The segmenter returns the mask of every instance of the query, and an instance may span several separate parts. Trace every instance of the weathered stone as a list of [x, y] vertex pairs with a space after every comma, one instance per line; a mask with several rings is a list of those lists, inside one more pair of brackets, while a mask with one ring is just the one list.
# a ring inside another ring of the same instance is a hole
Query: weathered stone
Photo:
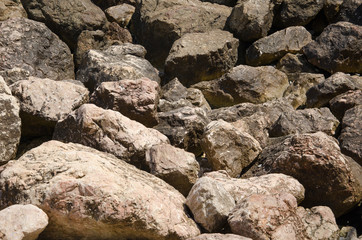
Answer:
[[189, 33], [184, 35], [179, 39], [175, 41], [165, 62], [165, 75], [170, 79], [177, 77], [182, 84], [186, 86], [189, 86], [198, 82], [215, 79], [221, 76], [234, 66], [237, 61], [239, 41], [229, 32], [217, 30], [201, 33]]
[[75, 50], [77, 39], [80, 33], [84, 30], [94, 30], [101, 29], [107, 20], [103, 11], [95, 5], [93, 4], [91, 0], [64, 0], [60, 1], [56, 0], [22, 0], [22, 3], [30, 18], [37, 21], [43, 22], [65, 42], [73, 50]]
[[270, 129], [269, 133], [270, 137], [279, 137], [293, 134], [302, 133], [312, 133], [320, 131], [332, 136], [334, 135], [337, 128], [339, 124], [339, 122], [330, 111], [328, 108], [323, 108], [319, 109], [305, 109], [282, 113], [277, 121], [273, 125]]
[[357, 25], [362, 25], [362, 14], [361, 1], [359, 0], [344, 0], [342, 4], [339, 7], [339, 11], [335, 19], [332, 20], [337, 21], [347, 21], [353, 23]]
[[362, 126], [362, 105], [358, 105], [346, 111], [342, 121], [342, 130], [339, 139], [342, 152], [347, 155], [351, 157], [356, 161], [362, 166], [362, 136], [361, 132]]
[[213, 234], [209, 233], [205, 233], [195, 237], [193, 237], [186, 240], [250, 240], [252, 239], [248, 238], [238, 235], [232, 234], [225, 234], [215, 233]]
[[26, 205], [19, 205], [15, 204], [0, 211], [0, 235], [1, 239], [22, 240], [37, 240], [38, 236], [45, 228], [48, 224], [48, 217], [42, 210], [35, 206], [30, 204]]
[[119, 81], [125, 79], [134, 80], [145, 77], [157, 82], [161, 82], [158, 75], [158, 71], [145, 59], [139, 56], [140, 50], [141, 47], [134, 47], [138, 50], [134, 51], [131, 44], [124, 44], [126, 45], [112, 46], [103, 51], [93, 50], [88, 51], [77, 73], [77, 79], [84, 83], [86, 87], [88, 87], [92, 92], [101, 82]]
[[172, 146], [168, 144], [160, 144], [152, 147], [146, 151], [146, 163], [149, 165], [150, 173], [162, 179], [169, 184], [174, 187], [181, 193], [185, 196], [187, 196], [191, 188], [194, 184], [198, 177], [198, 173], [200, 169], [199, 165], [195, 158], [194, 154], [186, 152], [182, 149], [177, 148]]
[[325, 0], [323, 10], [324, 14], [329, 22], [333, 22], [340, 10], [340, 7], [344, 1], [345, 0]]
[[114, 21], [118, 23], [121, 27], [126, 27], [130, 21], [135, 11], [135, 7], [131, 5], [127, 4], [122, 4], [120, 5], [113, 6], [111, 7], [106, 9], [105, 11], [106, 15], [109, 20], [110, 21]]
[[92, 104], [85, 104], [56, 124], [53, 139], [65, 142], [71, 142], [78, 143], [95, 148], [102, 151], [108, 152], [140, 168], [149, 169], [145, 163], [145, 153], [147, 149], [157, 144], [169, 142], [166, 136], [155, 130], [147, 128], [143, 125], [124, 116], [120, 113], [112, 110], [105, 110]]
[[100, 107], [120, 112], [125, 116], [141, 123], [148, 127], [151, 127], [158, 124], [157, 111], [157, 106], [159, 98], [159, 87], [158, 83], [147, 78], [143, 78], [135, 80], [124, 80], [116, 82], [103, 82], [93, 93], [91, 97], [91, 102]]
[[239, 38], [244, 41], [250, 42], [266, 36], [271, 27], [273, 19], [273, 12], [274, 4], [269, 0], [265, 1], [261, 0], [239, 0], [233, 10], [228, 20], [228, 26], [231, 31]]
[[0, 3], [0, 21], [4, 21], [10, 18], [15, 18], [22, 17], [27, 18], [27, 14], [24, 9], [22, 5], [20, 0], [2, 0]]
[[345, 113], [348, 109], [352, 108], [357, 105], [362, 105], [362, 90], [351, 90], [332, 98], [329, 102], [330, 109], [331, 111], [337, 119], [341, 121]]
[[56, 123], [64, 118], [75, 109], [83, 104], [88, 102], [88, 97], [89, 93], [86, 88], [72, 83], [60, 81], [56, 81], [49, 79], [44, 79], [31, 77], [27, 80], [18, 81], [11, 86], [12, 93], [20, 100], [20, 116], [22, 120], [22, 137], [30, 137], [48, 135], [52, 135]]
[[166, 112], [162, 112], [158, 114], [159, 120], [159, 125], [153, 127], [168, 137], [172, 145], [181, 148], [185, 149], [186, 151], [191, 152], [198, 156], [203, 152], [200, 145], [201, 138], [204, 132], [204, 128], [209, 122], [206, 112], [202, 109], [197, 107], [183, 107], [177, 109]]
[[307, 73], [316, 73], [320, 72], [317, 68], [309, 63], [303, 54], [295, 54], [287, 53], [286, 55], [279, 60], [276, 66], [277, 69], [289, 75], [289, 74], [294, 73], [302, 73], [300, 72]]
[[64, 79], [74, 79], [74, 66], [72, 56], [70, 51], [66, 44], [61, 41], [58, 37], [47, 28], [44, 24], [23, 18], [15, 18], [0, 22], [0, 70], [7, 78], [7, 83], [13, 83], [11, 75], [8, 71], [13, 71], [15, 67], [27, 72], [32, 76], [43, 78], [49, 78], [57, 80]]
[[306, 189], [306, 194], [303, 202], [303, 206], [310, 207], [321, 205], [330, 207], [337, 218], [354, 207], [362, 199], [361, 182], [359, 178], [362, 171], [362, 167], [357, 164], [354, 165], [352, 170], [350, 161], [353, 161], [342, 154], [336, 140], [322, 132], [319, 132], [311, 134], [293, 135], [280, 142], [265, 148], [259, 156], [258, 161], [249, 171], [253, 175], [257, 175], [269, 173], [282, 173], [287, 174], [297, 179]]
[[310, 63], [331, 73], [341, 72], [362, 73], [362, 26], [355, 25], [347, 22], [340, 22], [338, 23], [329, 25], [315, 41], [313, 41], [303, 48], [303, 51]]
[[21, 120], [19, 116], [20, 107], [19, 103], [17, 99], [11, 95], [11, 91], [3, 79], [0, 75], [0, 138], [0, 165], [2, 165], [15, 157], [20, 140], [21, 132]]
[[278, 60], [286, 54], [289, 53], [299, 53], [303, 47], [312, 41], [311, 35], [304, 27], [300, 26], [294, 27], [289, 27], [274, 33], [266, 37], [260, 39], [256, 41], [247, 49], [246, 54], [246, 63], [253, 66], [264, 65], [271, 63], [274, 61]]
[[240, 131], [231, 124], [222, 120], [218, 120], [209, 123], [205, 128], [204, 134], [201, 143], [202, 148], [205, 153], [208, 160], [211, 164], [214, 170], [225, 170], [232, 177], [238, 177], [244, 168], [245, 168], [251, 164], [262, 150], [258, 141], [255, 140], [252, 136], [245, 132]]
[[49, 217], [49, 224], [42, 234], [42, 238], [47, 239], [148, 239], [153, 240], [184, 239], [201, 234], [195, 223], [184, 213], [184, 206], [185, 198], [172, 187], [154, 176], [138, 169], [110, 155], [82, 145], [70, 143], [66, 144], [55, 141], [50, 141], [28, 152], [16, 161], [9, 162], [0, 174], [0, 205], [5, 207], [15, 203], [31, 203], [45, 211]]

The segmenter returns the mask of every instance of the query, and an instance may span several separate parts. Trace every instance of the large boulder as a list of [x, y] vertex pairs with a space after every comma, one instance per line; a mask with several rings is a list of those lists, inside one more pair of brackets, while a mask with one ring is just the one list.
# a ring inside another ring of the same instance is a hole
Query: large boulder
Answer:
[[22, 137], [34, 137], [46, 135], [52, 136], [55, 125], [58, 121], [63, 119], [74, 110], [83, 104], [88, 102], [88, 98], [89, 92], [85, 87], [71, 82], [61, 81], [56, 81], [49, 79], [44, 79], [31, 77], [27, 80], [18, 81], [11, 86], [12, 93], [20, 100], [20, 116], [22, 120]]
[[41, 236], [44, 239], [148, 239], [152, 240], [183, 239], [199, 235], [200, 233], [195, 223], [185, 214], [184, 207], [185, 198], [171, 186], [154, 176], [138, 169], [110, 155], [79, 144], [66, 144], [56, 141], [50, 141], [28, 152], [16, 161], [9, 162], [0, 174], [0, 205], [4, 207], [18, 203], [28, 203], [33, 204], [45, 211], [49, 218], [49, 224]]
[[341, 72], [362, 73], [362, 27], [348, 22], [339, 22], [335, 24], [332, 24], [325, 28], [319, 37], [303, 48], [303, 51], [310, 63], [331, 73]]
[[312, 41], [311, 35], [304, 27], [300, 26], [286, 28], [274, 33], [266, 37], [260, 39], [256, 41], [247, 49], [246, 54], [246, 63], [253, 66], [264, 65], [271, 63], [274, 61], [278, 60], [286, 54], [289, 53], [299, 53], [303, 47]]
[[33, 205], [29, 204], [25, 205], [21, 205], [15, 204], [4, 209], [0, 211], [0, 239], [23, 240], [36, 240], [41, 232], [45, 229], [48, 224], [48, 217], [44, 211]]
[[0, 2], [0, 21], [4, 21], [10, 18], [24, 17], [25, 19], [27, 16], [27, 14], [22, 5], [20, 0], [4, 0]]
[[74, 68], [73, 59], [70, 51], [66, 44], [64, 43], [42, 23], [23, 18], [15, 18], [0, 22], [0, 50], [1, 54], [0, 61], [0, 70], [6, 79], [6, 80], [9, 85], [18, 80], [15, 73], [15, 80], [7, 72], [11, 71], [15, 68], [21, 69], [24, 73], [21, 75], [29, 75], [42, 78], [49, 78], [57, 80], [64, 79], [74, 79]]
[[228, 32], [219, 30], [216, 30], [203, 33], [189, 33], [184, 35], [179, 39], [175, 41], [165, 62], [165, 75], [170, 79], [177, 77], [182, 84], [186, 86], [189, 86], [198, 82], [216, 79], [225, 73], [236, 64], [238, 56], [238, 49], [239, 43], [238, 39], [234, 38], [232, 34]]
[[341, 121], [345, 113], [348, 109], [352, 108], [357, 105], [362, 105], [362, 89], [357, 89], [359, 90], [351, 90], [337, 96], [330, 100], [329, 103], [330, 109], [337, 119]]
[[105, 110], [92, 104], [85, 104], [57, 123], [54, 132], [53, 139], [65, 142], [71, 142], [78, 143], [95, 148], [102, 151], [111, 153], [119, 158], [139, 167], [139, 168], [148, 169], [145, 159], [145, 154], [146, 150], [154, 145], [162, 143], [168, 143], [168, 138], [156, 130], [147, 128], [143, 125], [124, 116], [120, 113], [112, 110]]

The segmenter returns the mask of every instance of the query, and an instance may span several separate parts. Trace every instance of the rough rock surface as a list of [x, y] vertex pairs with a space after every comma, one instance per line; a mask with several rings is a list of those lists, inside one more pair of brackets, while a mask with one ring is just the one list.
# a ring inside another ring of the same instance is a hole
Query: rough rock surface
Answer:
[[244, 168], [245, 168], [251, 164], [262, 150], [258, 141], [253, 138], [252, 136], [245, 132], [240, 131], [231, 124], [222, 120], [218, 120], [209, 123], [205, 128], [204, 134], [201, 143], [202, 148], [205, 153], [208, 160], [212, 166], [213, 170], [224, 170], [232, 177], [238, 177]]
[[181, 239], [196, 236], [200, 234], [195, 223], [185, 214], [183, 205], [186, 200], [181, 194], [163, 181], [124, 162], [109, 154], [103, 153], [85, 146], [71, 143], [67, 144], [55, 141], [50, 141], [28, 152], [16, 161], [9, 162], [0, 174], [0, 190], [1, 194], [0, 201], [1, 206], [6, 206], [16, 203], [31, 203], [45, 211], [49, 217], [49, 225], [42, 234], [42, 238], [49, 239], [150, 239], [154, 240]]
[[355, 25], [347, 22], [339, 22], [335, 24], [332, 24], [325, 28], [319, 37], [303, 48], [303, 51], [310, 63], [331, 73], [341, 72], [362, 73], [362, 26]]
[[262, 0], [239, 0], [233, 10], [228, 20], [228, 28], [239, 38], [243, 41], [250, 42], [266, 36], [268, 32], [271, 27], [273, 19], [273, 11], [274, 5], [271, 0], [264, 1]]
[[11, 71], [15, 68], [21, 69], [31, 76], [45, 78], [49, 78], [57, 80], [64, 79], [74, 79], [74, 66], [72, 56], [69, 49], [66, 44], [61, 41], [58, 37], [47, 28], [44, 24], [23, 18], [15, 18], [0, 22], [0, 70], [2, 74], [7, 76], [7, 83], [13, 83], [12, 79], [8, 76], [7, 72]]
[[10, 18], [15, 18], [22, 17], [26, 18], [28, 16], [27, 15], [22, 5], [20, 0], [2, 0], [0, 3], [0, 21], [4, 21]]
[[232, 234], [225, 234], [215, 233], [213, 234], [209, 233], [205, 233], [195, 237], [193, 237], [186, 240], [252, 240], [249, 238], [238, 235]]
[[346, 111], [342, 121], [342, 130], [339, 139], [342, 152], [347, 155], [351, 157], [356, 161], [362, 166], [362, 135], [361, 131], [362, 127], [362, 105], [358, 105]]
[[228, 32], [219, 30], [216, 30], [203, 33], [191, 33], [183, 35], [181, 38], [175, 41], [165, 62], [165, 74], [170, 79], [177, 77], [182, 84], [186, 86], [189, 86], [198, 82], [211, 80], [220, 77], [236, 64], [238, 56], [238, 49], [239, 43], [238, 39], [234, 38], [232, 34]]
[[23, 240], [37, 240], [38, 236], [45, 228], [48, 224], [48, 216], [42, 210], [35, 206], [30, 204], [26, 205], [19, 205], [15, 204], [0, 211], [0, 239]]
[[352, 161], [342, 154], [336, 140], [322, 132], [318, 132], [311, 134], [294, 135], [278, 143], [264, 148], [258, 159], [258, 163], [248, 171], [254, 175], [270, 173], [282, 173], [287, 174], [297, 179], [305, 187], [306, 191], [305, 198], [302, 204], [307, 207], [322, 205], [330, 207], [337, 218], [356, 206], [362, 198], [361, 183], [359, 177], [354, 171], [361, 172], [362, 167], [358, 165], [354, 165], [352, 169], [349, 162]]
[[289, 75], [291, 73], [302, 73], [300, 72], [307, 73], [318, 73], [319, 71], [316, 67], [309, 63], [306, 58], [303, 54], [294, 54], [288, 53], [282, 57], [278, 62], [276, 66], [277, 69], [282, 71]]
[[335, 18], [330, 21], [345, 21], [353, 23], [358, 25], [362, 25], [362, 17], [361, 12], [362, 14], [361, 4], [360, 0], [344, 0], [342, 4], [338, 7], [338, 13], [335, 17]]
[[127, 4], [122, 4], [114, 6], [107, 8], [105, 11], [107, 17], [110, 21], [114, 21], [118, 23], [121, 27], [126, 27], [130, 21], [135, 11], [135, 7], [131, 5]]
[[89, 93], [87, 89], [80, 85], [69, 82], [61, 81], [56, 81], [49, 79], [44, 79], [31, 77], [29, 80], [25, 80], [19, 81], [11, 85], [11, 90], [14, 96], [18, 98], [20, 102], [20, 116], [22, 120], [22, 137], [30, 137], [46, 135], [52, 135], [55, 125], [58, 121], [63, 119], [74, 110], [83, 104], [88, 102], [88, 97]]
[[146, 151], [146, 163], [149, 165], [150, 173], [162, 179], [169, 184], [177, 189], [181, 193], [185, 196], [187, 196], [191, 188], [194, 184], [198, 177], [198, 173], [200, 169], [199, 165], [195, 158], [194, 154], [187, 152], [182, 149], [174, 147], [168, 144], [160, 144], [152, 147]]
[[312, 41], [312, 36], [304, 27], [300, 26], [286, 28], [274, 33], [266, 37], [260, 39], [256, 41], [247, 49], [246, 54], [246, 63], [253, 66], [264, 65], [271, 63], [274, 61], [278, 60], [286, 54], [289, 53], [297, 53], [301, 51], [301, 49]]
[[0, 165], [2, 165], [15, 157], [20, 140], [21, 132], [21, 120], [19, 116], [20, 105], [17, 99], [11, 95], [11, 91], [7, 85], [2, 77], [0, 75], [0, 138]]
[[362, 90], [351, 90], [346, 92], [335, 97], [329, 101], [330, 110], [336, 117], [338, 119], [341, 121], [346, 111], [351, 108], [357, 105], [362, 105]]
[[53, 139], [65, 142], [71, 142], [78, 143], [95, 148], [102, 151], [108, 152], [140, 168], [147, 169], [145, 162], [145, 151], [154, 145], [169, 142], [166, 136], [155, 130], [147, 128], [143, 125], [124, 116], [120, 113], [112, 110], [105, 110], [92, 104], [85, 104], [71, 113], [64, 120], [57, 122], [54, 132]]
[[77, 79], [84, 83], [86, 87], [88, 87], [92, 92], [101, 82], [118, 81], [125, 79], [133, 80], [145, 77], [157, 82], [160, 82], [157, 70], [145, 59], [139, 56], [140, 51], [139, 48], [134, 49], [131, 44], [125, 44], [127, 45], [112, 46], [103, 51], [97, 50], [89, 50], [77, 73]]
[[91, 97], [91, 102], [100, 107], [120, 112], [125, 116], [141, 123], [148, 127], [151, 127], [158, 124], [157, 111], [157, 106], [159, 98], [159, 87], [158, 83], [147, 78], [143, 78], [135, 80], [124, 80], [116, 82], [103, 82], [93, 93]]

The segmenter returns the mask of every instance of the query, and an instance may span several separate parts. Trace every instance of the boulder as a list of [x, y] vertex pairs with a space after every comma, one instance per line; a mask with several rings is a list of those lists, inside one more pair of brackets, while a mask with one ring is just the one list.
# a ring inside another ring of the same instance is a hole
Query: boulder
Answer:
[[112, 110], [105, 110], [92, 104], [85, 104], [57, 123], [54, 130], [53, 139], [65, 142], [71, 142], [78, 143], [95, 148], [102, 151], [111, 153], [117, 157], [138, 167], [144, 169], [148, 169], [145, 159], [145, 153], [147, 149], [157, 144], [169, 142], [166, 136], [155, 130], [147, 128], [143, 125], [124, 116], [120, 113]]
[[130, 21], [135, 11], [135, 7], [131, 5], [125, 3], [123, 4], [122, 4], [110, 7], [105, 10], [106, 15], [109, 20], [109, 21], [116, 22], [122, 27], [126, 27]]
[[146, 151], [146, 163], [149, 165], [150, 173], [162, 179], [169, 184], [177, 189], [181, 193], [185, 196], [187, 196], [191, 188], [194, 184], [198, 177], [198, 173], [200, 169], [199, 165], [195, 158], [194, 154], [187, 152], [182, 149], [174, 147], [168, 144], [159, 144], [152, 147]]
[[357, 25], [362, 25], [362, 14], [361, 16], [362, 11], [361, 6], [361, 2], [358, 0], [345, 0], [340, 4], [338, 5], [337, 9], [338, 9], [337, 13], [333, 11], [334, 15], [328, 16], [327, 15], [328, 18], [331, 22], [344, 21], [350, 22]]
[[76, 78], [85, 84], [86, 87], [93, 91], [97, 86], [103, 82], [118, 81], [125, 79], [134, 80], [145, 77], [157, 82], [161, 82], [157, 71], [145, 58], [139, 56], [139, 54], [145, 52], [141, 46], [133, 46], [129, 43], [124, 45], [112, 46], [103, 51], [97, 50], [89, 50], [85, 56], [83, 61], [77, 72]]
[[107, 20], [103, 11], [95, 5], [93, 4], [91, 0], [64, 0], [60, 1], [54, 0], [22, 0], [23, 5], [28, 14], [29, 18], [38, 21], [43, 22], [54, 32], [74, 51], [79, 34], [84, 30], [94, 30], [101, 29]]
[[[0, 22], [0, 68], [1, 74], [6, 76], [7, 83], [10, 84], [14, 82], [9, 72], [14, 71], [14, 68], [21, 69], [20, 71], [25, 75], [33, 76], [43, 78], [49, 78], [57, 80], [66, 79], [74, 79], [74, 68], [73, 59], [70, 51], [66, 44], [64, 43], [42, 23], [23, 18], [15, 18]], [[15, 74], [15, 78], [18, 79], [16, 76], [20, 74]]]
[[4, 79], [0, 76], [0, 131], [0, 165], [2, 165], [15, 157], [20, 140], [21, 132], [21, 120], [19, 116], [20, 106], [19, 102], [16, 98], [11, 95], [11, 91], [4, 81]]
[[29, 204], [25, 205], [21, 205], [15, 204], [4, 209], [0, 211], [0, 239], [23, 240], [36, 240], [41, 232], [45, 229], [48, 224], [48, 217], [45, 212], [33, 205]]
[[239, 38], [243, 41], [250, 42], [266, 36], [272, 25], [274, 4], [271, 0], [264, 1], [262, 0], [239, 0], [233, 10], [228, 20], [228, 28]]
[[291, 176], [297, 179], [306, 188], [305, 198], [303, 202], [303, 206], [310, 207], [321, 205], [330, 207], [337, 218], [338, 217], [349, 211], [361, 201], [362, 197], [361, 185], [362, 181], [359, 178], [362, 172], [362, 167], [357, 164], [351, 167], [353, 161], [342, 154], [336, 140], [322, 132], [310, 134], [301, 134], [293, 135], [273, 145], [264, 148], [259, 156], [258, 161], [249, 171], [245, 176], [254, 175], [260, 175], [268, 173], [283, 173]]
[[276, 66], [278, 70], [282, 71], [288, 75], [294, 73], [316, 73], [320, 72], [316, 67], [309, 63], [304, 55], [299, 53], [295, 54], [289, 53], [287, 53], [279, 60]]
[[184, 35], [179, 39], [175, 41], [165, 62], [165, 75], [170, 79], [177, 77], [182, 84], [186, 86], [189, 86], [198, 82], [211, 80], [220, 77], [235, 65], [237, 61], [239, 41], [229, 32], [217, 30], [201, 33], [189, 33]]
[[96, 105], [105, 109], [111, 109], [119, 112], [131, 119], [139, 122], [150, 128], [158, 123], [157, 110], [157, 106], [159, 98], [159, 87], [158, 83], [147, 78], [142, 78], [135, 80], [124, 80], [116, 82], [102, 82], [93, 93], [90, 101]]
[[232, 177], [238, 177], [244, 168], [248, 167], [255, 159], [262, 150], [258, 141], [254, 139], [251, 135], [236, 128], [233, 125], [222, 120], [218, 120], [209, 123], [205, 128], [203, 137], [201, 143], [202, 148], [205, 153], [208, 160], [211, 163], [213, 170], [224, 170]]
[[362, 90], [360, 89], [358, 90], [351, 90], [337, 96], [330, 100], [329, 103], [330, 109], [331, 111], [337, 119], [341, 121], [345, 113], [348, 109], [352, 108], [357, 105], [362, 105]]
[[213, 234], [209, 233], [205, 233], [198, 236], [187, 239], [188, 240], [252, 240], [249, 238], [238, 235], [232, 234], [225, 234], [215, 233]]
[[201, 234], [195, 223], [185, 214], [184, 207], [185, 198], [173, 188], [160, 179], [136, 168], [110, 155], [82, 145], [70, 143], [66, 144], [56, 141], [50, 141], [28, 152], [16, 161], [9, 162], [0, 174], [0, 205], [5, 207], [17, 203], [28, 203], [33, 204], [42, 209], [49, 217], [49, 224], [42, 234], [42, 239], [148, 239], [153, 240], [184, 239]]
[[271, 63], [274, 61], [278, 60], [286, 54], [289, 53], [299, 53], [301, 49], [312, 41], [312, 36], [304, 27], [300, 26], [290, 27], [276, 32], [266, 37], [260, 39], [254, 42], [246, 51], [246, 63], [253, 66], [264, 65]]
[[15, 18], [22, 17], [27, 18], [27, 14], [22, 5], [20, 0], [2, 0], [0, 4], [0, 21], [4, 21], [10, 18]]
[[362, 166], [362, 136], [361, 132], [362, 126], [362, 105], [358, 105], [346, 111], [342, 121], [342, 128], [341, 133], [339, 137], [340, 145], [342, 153], [343, 153], [351, 157], [356, 161]]
[[341, 72], [354, 73], [362, 73], [362, 26], [355, 25], [347, 22], [338, 22], [337, 24], [332, 24], [325, 28], [319, 37], [304, 47], [303, 51], [310, 63], [331, 73]]
[[32, 77], [27, 80], [18, 81], [11, 86], [11, 90], [14, 96], [18, 98], [20, 102], [20, 116], [22, 120], [22, 137], [35, 137], [47, 135], [52, 135], [55, 125], [58, 121], [63, 119], [74, 110], [83, 104], [88, 102], [89, 96], [88, 98], [89, 92], [85, 87], [70, 82], [60, 81], [56, 81], [49, 79], [44, 79]]

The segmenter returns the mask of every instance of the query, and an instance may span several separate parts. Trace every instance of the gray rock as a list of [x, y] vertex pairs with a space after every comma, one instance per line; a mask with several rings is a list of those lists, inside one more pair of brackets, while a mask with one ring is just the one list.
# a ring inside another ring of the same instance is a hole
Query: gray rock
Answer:
[[209, 233], [205, 233], [200, 235], [199, 236], [187, 239], [188, 240], [250, 240], [252, 239], [248, 238], [238, 235], [232, 234], [225, 234], [215, 233], [213, 234]]
[[246, 54], [246, 63], [253, 66], [264, 65], [271, 63], [274, 61], [278, 60], [282, 57], [287, 53], [299, 53], [303, 47], [312, 41], [311, 35], [304, 27], [300, 26], [294, 27], [289, 27], [274, 33], [266, 37], [260, 39], [256, 41], [247, 49]]
[[121, 27], [126, 27], [130, 21], [135, 11], [135, 7], [131, 5], [127, 4], [121, 4], [119, 5], [113, 6], [105, 10], [106, 15], [109, 20], [110, 21], [114, 21], [118, 23]]
[[277, 69], [282, 71], [287, 74], [304, 72], [302, 73], [319, 73], [320, 71], [315, 67], [309, 63], [303, 54], [295, 54], [287, 53], [286, 55], [279, 60], [276, 66]]
[[0, 21], [4, 21], [10, 18], [15, 18], [22, 17], [27, 18], [27, 14], [22, 5], [20, 0], [2, 0], [0, 3]]
[[228, 32], [219, 30], [216, 30], [203, 33], [189, 33], [184, 35], [179, 39], [175, 41], [165, 62], [165, 75], [170, 79], [177, 77], [181, 83], [187, 87], [198, 82], [211, 80], [220, 77], [235, 65], [237, 60], [239, 40], [235, 38], [234, 39], [232, 34]]
[[331, 111], [337, 119], [341, 121], [345, 113], [348, 109], [352, 108], [357, 105], [362, 105], [362, 90], [360, 89], [358, 90], [351, 90], [337, 96], [330, 100], [329, 103], [330, 109]]
[[1, 71], [0, 72], [0, 76], [2, 76], [7, 84], [10, 86], [12, 84], [20, 80], [25, 80], [29, 78], [30, 76], [30, 72], [22, 68], [16, 67], [8, 69]]

